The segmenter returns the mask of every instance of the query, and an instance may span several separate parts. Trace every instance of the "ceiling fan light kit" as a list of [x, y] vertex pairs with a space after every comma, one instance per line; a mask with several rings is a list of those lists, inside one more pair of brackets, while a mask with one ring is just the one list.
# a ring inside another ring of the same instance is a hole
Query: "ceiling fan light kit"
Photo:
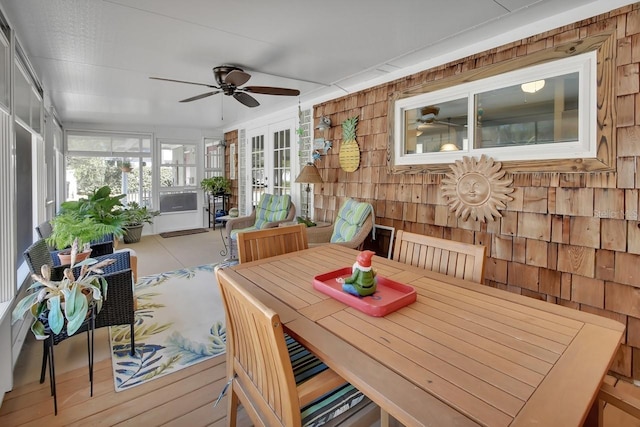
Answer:
[[221, 93], [227, 96], [231, 96], [244, 105], [251, 108], [259, 106], [261, 104], [253, 97], [249, 93], [270, 95], [287, 96], [299, 96], [300, 90], [267, 86], [250, 86], [240, 87], [250, 79], [251, 75], [245, 72], [239, 67], [228, 65], [221, 65], [213, 68], [214, 77], [217, 85], [213, 85], [202, 83], [156, 77], [150, 77], [151, 79], [181, 83], [197, 85], [208, 87], [216, 90], [181, 100], [180, 102], [189, 102], [201, 99]]

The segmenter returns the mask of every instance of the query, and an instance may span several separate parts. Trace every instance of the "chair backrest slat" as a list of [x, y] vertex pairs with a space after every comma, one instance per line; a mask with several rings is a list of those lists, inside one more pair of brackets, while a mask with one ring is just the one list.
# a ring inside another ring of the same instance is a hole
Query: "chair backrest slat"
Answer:
[[301, 424], [300, 408], [295, 380], [282, 325], [278, 314], [263, 304], [237, 282], [215, 270], [225, 307], [227, 335], [227, 366], [229, 378], [234, 378], [229, 395], [234, 392], [252, 420], [256, 425], [283, 426], [293, 426]]
[[238, 233], [237, 239], [238, 247], [239, 262], [242, 263], [284, 254], [309, 248], [306, 231], [306, 227], [303, 223], [298, 225], [271, 228]]
[[483, 246], [437, 238], [399, 230], [396, 234], [393, 259], [397, 261], [438, 272], [455, 277], [480, 283], [484, 281], [484, 267], [487, 249]]

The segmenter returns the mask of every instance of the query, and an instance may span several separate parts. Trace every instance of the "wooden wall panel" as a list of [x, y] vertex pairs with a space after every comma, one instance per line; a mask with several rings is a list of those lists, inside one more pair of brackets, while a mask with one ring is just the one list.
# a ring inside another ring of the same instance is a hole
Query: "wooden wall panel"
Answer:
[[[628, 343], [620, 349], [612, 368], [614, 372], [640, 379], [640, 233], [638, 212], [640, 201], [640, 112], [640, 2], [614, 11], [427, 70], [314, 106], [314, 120], [327, 114], [335, 125], [324, 136], [334, 141], [334, 148], [317, 163], [326, 184], [315, 186], [316, 219], [332, 221], [343, 199], [349, 197], [371, 202], [376, 210], [376, 222], [423, 234], [488, 245], [485, 284], [538, 299], [609, 317], [629, 325]], [[567, 160], [565, 165], [572, 165], [574, 172], [550, 168], [545, 162], [529, 162], [522, 169], [505, 167], [513, 181], [514, 192], [501, 217], [486, 223], [458, 220], [449, 208], [439, 188], [448, 166], [430, 170], [418, 166], [392, 174], [388, 164], [389, 128], [392, 124], [391, 103], [402, 92], [419, 93], [429, 87], [431, 91], [449, 85], [456, 79], [469, 81], [504, 71], [513, 59], [533, 62], [567, 42], [583, 46], [587, 37], [600, 37], [600, 55], [610, 67], [598, 66], [597, 119], [598, 158], [609, 167], [606, 171], [588, 172], [594, 168], [579, 160]], [[354, 174], [340, 170], [338, 155], [341, 138], [341, 121], [355, 115], [360, 117], [357, 139], [361, 147], [361, 166]]]

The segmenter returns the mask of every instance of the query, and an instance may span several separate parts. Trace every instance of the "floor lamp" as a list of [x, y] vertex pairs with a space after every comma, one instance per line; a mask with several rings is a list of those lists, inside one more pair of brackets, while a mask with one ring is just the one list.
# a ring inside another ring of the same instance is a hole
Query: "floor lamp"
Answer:
[[298, 176], [295, 180], [296, 183], [307, 183], [305, 190], [307, 195], [306, 198], [306, 220], [309, 220], [309, 194], [311, 190], [310, 185], [311, 184], [323, 183], [322, 177], [320, 176], [319, 172], [316, 167], [313, 163], [307, 163], [303, 168]]

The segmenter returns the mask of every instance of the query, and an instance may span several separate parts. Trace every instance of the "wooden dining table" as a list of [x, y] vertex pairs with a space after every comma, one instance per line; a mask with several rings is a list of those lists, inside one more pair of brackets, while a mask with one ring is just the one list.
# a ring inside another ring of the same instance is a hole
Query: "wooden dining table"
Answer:
[[336, 245], [326, 245], [306, 250], [225, 268], [220, 273], [240, 283], [279, 314], [286, 330], [346, 380], [359, 389], [385, 411], [406, 426], [430, 425], [435, 426], [476, 425], [491, 426], [581, 426], [596, 401], [600, 385], [615, 355], [625, 327], [616, 321], [510, 292], [457, 279], [376, 256], [371, 264], [378, 276], [413, 287], [417, 293], [416, 301], [380, 317], [371, 316], [315, 289], [312, 284], [316, 276], [351, 266], [359, 251]]

